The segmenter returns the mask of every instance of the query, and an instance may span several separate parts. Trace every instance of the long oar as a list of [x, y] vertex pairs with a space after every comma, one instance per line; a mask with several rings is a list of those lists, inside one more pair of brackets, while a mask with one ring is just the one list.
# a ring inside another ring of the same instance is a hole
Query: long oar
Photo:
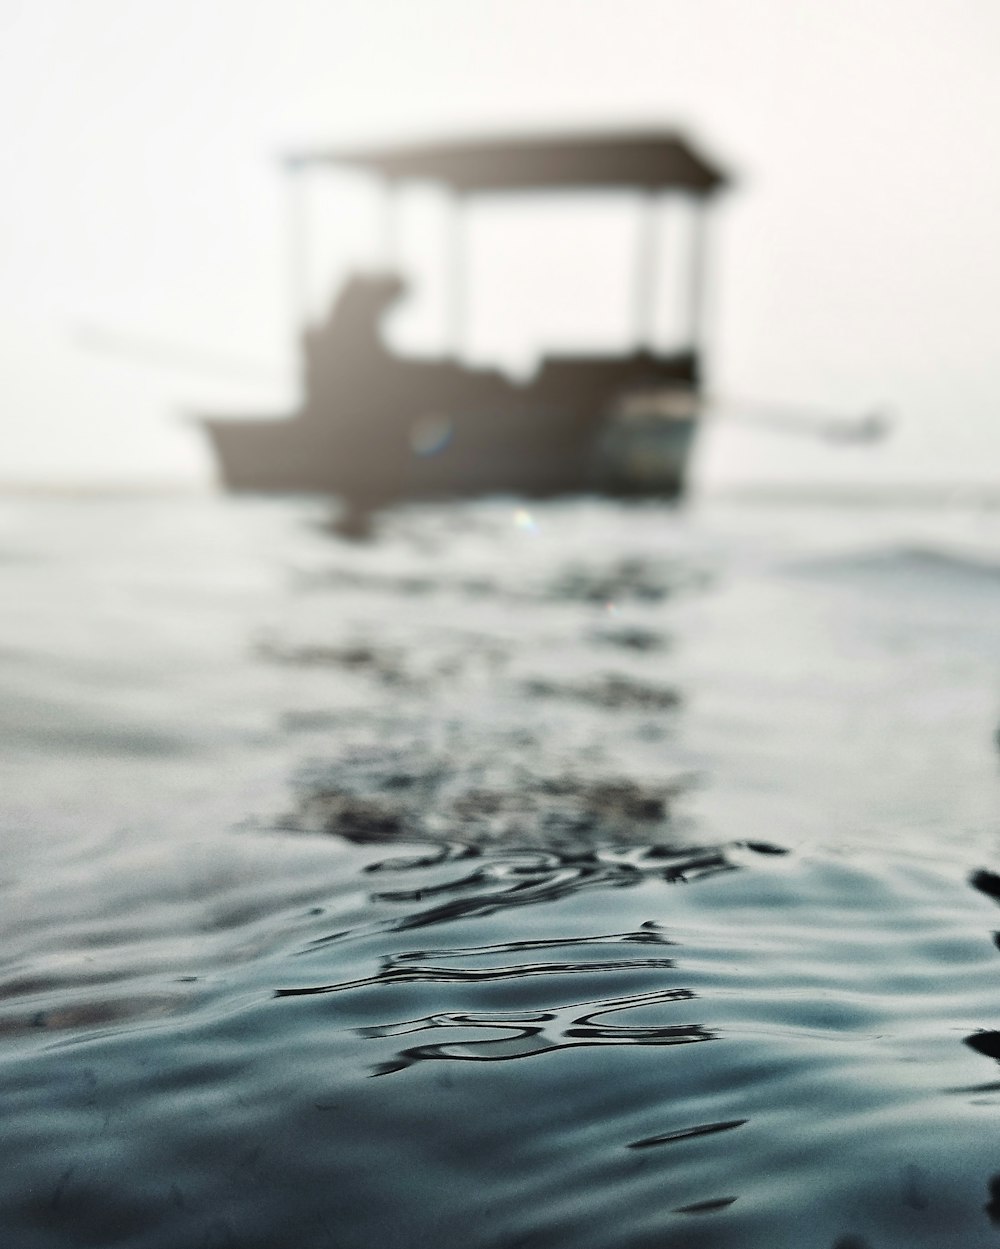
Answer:
[[[687, 409], [693, 408], [701, 418], [720, 420], [797, 435], [816, 437], [839, 443], [872, 443], [882, 439], [891, 431], [892, 417], [884, 409], [876, 409], [854, 416], [826, 411], [811, 406], [755, 400], [712, 393], [699, 395], [665, 392], [661, 398], [665, 408], [673, 408], [679, 399]], [[161, 369], [241, 378], [256, 383], [288, 383], [293, 375], [290, 367], [250, 360], [218, 352], [111, 330], [88, 324], [77, 327], [75, 337], [81, 345]]]
[[112, 354], [144, 365], [176, 372], [198, 373], [240, 378], [260, 384], [288, 382], [292, 375], [291, 369], [274, 364], [237, 357], [214, 351], [111, 330], [89, 324], [76, 326], [74, 340], [86, 348]]
[[840, 443], [870, 443], [879, 441], [888, 435], [893, 425], [893, 417], [884, 409], [878, 408], [853, 416], [827, 411], [809, 406], [767, 402], [707, 393], [701, 400], [701, 415], [795, 435], [813, 436]]

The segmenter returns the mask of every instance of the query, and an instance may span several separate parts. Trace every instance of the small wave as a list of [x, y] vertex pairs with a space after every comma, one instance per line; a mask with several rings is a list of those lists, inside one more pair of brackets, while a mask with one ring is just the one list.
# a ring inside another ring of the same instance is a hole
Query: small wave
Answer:
[[634, 1149], [642, 1149], [669, 1144], [731, 1130], [746, 1125], [748, 1119], [734, 1119], [719, 1122], [704, 1124], [678, 1129], [658, 1135], [644, 1138], [630, 1143], [628, 1147]]
[[672, 1046], [715, 1040], [717, 1035], [699, 1024], [635, 1025], [609, 1023], [606, 1018], [623, 1011], [691, 1001], [696, 995], [684, 987], [667, 989], [523, 1013], [443, 1013], [397, 1023], [372, 1026], [359, 1031], [367, 1038], [391, 1038], [439, 1029], [501, 1033], [484, 1039], [430, 1043], [403, 1049], [391, 1060], [375, 1065], [373, 1075], [389, 1075], [426, 1060], [448, 1060], [482, 1062], [503, 1062], [526, 1059], [573, 1048], [600, 1046]]
[[786, 572], [826, 579], [855, 578], [891, 580], [893, 584], [912, 580], [920, 582], [935, 581], [980, 586], [985, 589], [1000, 588], [1000, 554], [963, 550], [940, 546], [907, 544], [882, 549], [828, 556], [785, 565]]
[[493, 853], [486, 863], [469, 874], [433, 884], [422, 884], [410, 889], [382, 890], [372, 896], [377, 901], [405, 904], [426, 902], [442, 895], [446, 900], [427, 907], [420, 906], [397, 919], [391, 926], [400, 931], [430, 926], [465, 918], [490, 915], [505, 909], [556, 901], [588, 889], [632, 888], [654, 878], [670, 884], [688, 883], [739, 869], [741, 862], [731, 851], [751, 845], [742, 841], [731, 846], [693, 851], [662, 846], [615, 848], [563, 854], [513, 849]]
[[[657, 922], [647, 921], [637, 931], [598, 936], [501, 942], [486, 946], [424, 951], [408, 951], [386, 958], [381, 969], [373, 976], [336, 984], [276, 990], [275, 997], [310, 995], [337, 992], [387, 983], [436, 982], [476, 983], [514, 979], [526, 976], [602, 971], [615, 971], [633, 967], [670, 967], [674, 964], [667, 958], [654, 958], [589, 962], [520, 963], [512, 966], [492, 966], [487, 968], [449, 967], [428, 965], [427, 960], [433, 958], [471, 958], [509, 953], [524, 953], [530, 950], [568, 949], [577, 952], [588, 947], [614, 945], [672, 945]], [[324, 939], [311, 943], [312, 948], [325, 943]]]

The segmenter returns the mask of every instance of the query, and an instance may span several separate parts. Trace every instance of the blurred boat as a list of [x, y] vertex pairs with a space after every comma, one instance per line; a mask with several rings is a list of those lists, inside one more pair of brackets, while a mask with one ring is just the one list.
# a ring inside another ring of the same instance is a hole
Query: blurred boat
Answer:
[[[386, 346], [381, 334], [382, 321], [407, 287], [393, 270], [349, 276], [324, 320], [301, 329], [303, 400], [297, 412], [274, 419], [216, 415], [202, 417], [225, 486], [236, 492], [331, 492], [364, 507], [398, 499], [508, 493], [541, 497], [590, 491], [673, 496], [682, 491], [699, 413], [701, 366], [700, 336], [706, 209], [726, 181], [723, 174], [678, 133], [641, 131], [434, 143], [363, 150], [296, 152], [284, 159], [294, 196], [302, 172], [329, 165], [357, 170], [381, 180], [388, 198], [403, 184], [428, 181], [446, 189], [457, 202], [451, 264], [456, 337], [460, 342], [462, 301], [461, 207], [471, 196], [558, 191], [634, 191], [640, 200], [636, 286], [636, 347], [623, 354], [544, 355], [534, 376], [523, 384], [495, 369], [472, 367], [454, 355], [437, 359], [402, 356]], [[689, 283], [686, 341], [680, 349], [666, 353], [655, 348], [653, 330], [659, 208], [666, 195], [683, 196], [694, 208], [691, 253], [684, 275]], [[303, 286], [302, 237], [293, 232], [294, 282]]]

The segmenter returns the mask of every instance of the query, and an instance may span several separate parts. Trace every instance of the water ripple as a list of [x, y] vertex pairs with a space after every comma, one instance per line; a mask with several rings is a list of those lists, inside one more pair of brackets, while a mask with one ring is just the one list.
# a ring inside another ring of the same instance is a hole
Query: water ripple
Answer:
[[470, 1249], [980, 1249], [995, 1243], [1000, 1219], [1000, 983], [996, 822], [997, 585], [948, 561], [915, 559], [870, 511], [857, 514], [855, 540], [777, 515], [624, 508], [593, 502], [532, 509], [530, 533], [507, 503], [401, 512], [363, 549], [307, 537], [293, 504], [32, 508], [11, 538], [0, 654], [0, 716], [14, 765], [5, 768], [0, 865], [0, 1049], [6, 1154], [0, 1184], [3, 1246], [127, 1245], [129, 1249], [417, 1246]]
[[745, 1125], [750, 1120], [744, 1119], [729, 1120], [683, 1128], [631, 1142], [628, 1147], [634, 1149], [641, 1149], [668, 1144], [726, 1131]]
[[[533, 1057], [571, 1048], [603, 1045], [626, 1046], [667, 1046], [715, 1040], [717, 1035], [699, 1024], [648, 1025], [624, 1025], [602, 1022], [606, 1016], [626, 1010], [692, 1000], [696, 995], [686, 988], [671, 988], [632, 996], [566, 1005], [527, 1013], [439, 1013], [418, 1019], [361, 1028], [358, 1034], [370, 1038], [398, 1037], [435, 1029], [446, 1029], [501, 1032], [503, 1036], [480, 1040], [433, 1043], [402, 1049], [392, 1060], [378, 1064], [372, 1074], [385, 1075], [400, 1071], [422, 1060], [507, 1061]], [[583, 1005], [595, 1008], [578, 1014]]]

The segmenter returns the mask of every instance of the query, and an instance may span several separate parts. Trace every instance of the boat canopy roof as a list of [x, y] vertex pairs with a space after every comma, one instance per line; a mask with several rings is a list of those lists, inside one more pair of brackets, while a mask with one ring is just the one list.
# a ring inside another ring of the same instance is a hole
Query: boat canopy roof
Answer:
[[639, 130], [534, 135], [441, 141], [362, 148], [290, 152], [285, 160], [290, 168], [330, 164], [358, 168], [393, 182], [423, 180], [440, 183], [457, 193], [574, 189], [638, 188], [650, 191], [677, 189], [704, 196], [725, 185], [727, 177], [676, 131]]

